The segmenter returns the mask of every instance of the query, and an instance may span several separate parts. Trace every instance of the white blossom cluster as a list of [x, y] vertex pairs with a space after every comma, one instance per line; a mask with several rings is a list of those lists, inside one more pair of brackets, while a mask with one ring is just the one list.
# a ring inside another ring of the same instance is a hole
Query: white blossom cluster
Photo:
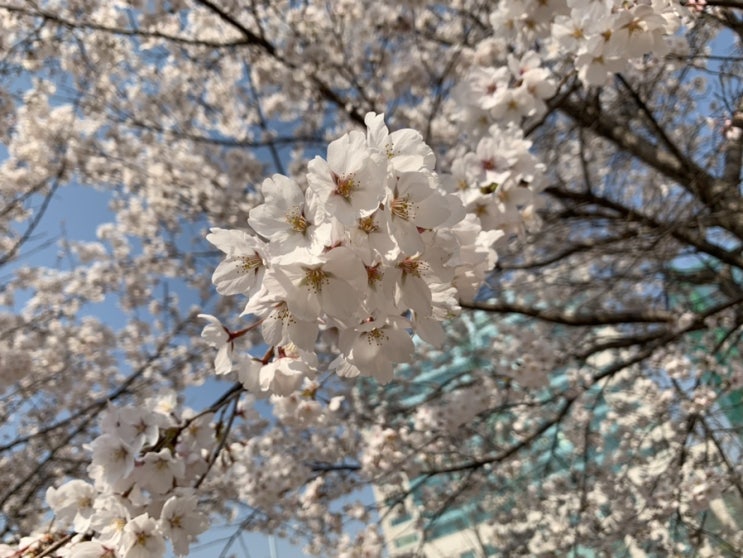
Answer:
[[[499, 229], [508, 234], [520, 234], [540, 226], [536, 210], [539, 206], [538, 194], [545, 187], [544, 166], [530, 151], [533, 143], [524, 137], [523, 126], [546, 116], [549, 111], [547, 102], [558, 93], [558, 80], [564, 81], [574, 73], [587, 86], [603, 85], [615, 73], [626, 71], [648, 54], [661, 57], [670, 51], [673, 35], [680, 25], [682, 8], [672, 1], [638, 2], [566, 0], [518, 0], [500, 4], [490, 17], [493, 34], [479, 43], [471, 55], [472, 65], [454, 89], [452, 110], [465, 141], [466, 149], [456, 148], [449, 153], [458, 192], [468, 213], [478, 216], [483, 230]], [[570, 59], [567, 71], [555, 63], [558, 53], [562, 60]], [[540, 43], [539, 52], [532, 46], [535, 42]]]
[[209, 322], [202, 335], [219, 349], [215, 362], [218, 375], [237, 369], [246, 387], [286, 396], [315, 374], [315, 344], [320, 330], [337, 330], [337, 356], [330, 367], [343, 377], [363, 374], [387, 383], [392, 377], [394, 364], [410, 361], [414, 349], [409, 330], [436, 346], [445, 339], [441, 321], [458, 313], [460, 297], [472, 297], [497, 256], [491, 246], [501, 233], [495, 231], [483, 232], [475, 216], [467, 216], [459, 198], [445, 188], [446, 182], [434, 171], [435, 156], [420, 134], [410, 128], [389, 133], [381, 114], [368, 113], [366, 117], [367, 132], [353, 131], [330, 143], [326, 160], [318, 156], [309, 163], [304, 191], [294, 180], [277, 174], [265, 180], [261, 187], [265, 202], [251, 210], [248, 222], [256, 235], [242, 230], [213, 229], [206, 238], [227, 255], [212, 276], [218, 292], [223, 295], [243, 294], [250, 298], [242, 314], [256, 316], [265, 342], [276, 349], [271, 362], [243, 358], [236, 367], [233, 361], [234, 340], [247, 331], [229, 332], [215, 317], [203, 315]]
[[457, 87], [456, 98], [462, 109], [468, 122], [474, 124], [486, 117], [490, 121], [496, 121], [505, 124], [511, 122], [520, 123], [523, 117], [541, 116], [548, 110], [545, 101], [554, 95], [557, 90], [557, 85], [551, 72], [543, 66], [543, 58], [530, 49], [520, 57], [508, 53], [505, 65], [495, 64], [486, 55], [476, 56], [476, 60], [482, 62], [472, 67]]
[[500, 3], [489, 19], [493, 29], [504, 30], [521, 44], [528, 44], [538, 40], [546, 42], [547, 54], [544, 58], [569, 57], [580, 80], [587, 86], [602, 85], [615, 73], [627, 71], [639, 58], [651, 53], [661, 57], [669, 52], [671, 37], [679, 28], [684, 10], [679, 3], [669, 0], [635, 1], [627, 2], [616, 0], [551, 0], [542, 3], [535, 0], [519, 0], [512, 2]]
[[84, 558], [106, 556], [120, 556], [124, 558], [155, 558], [165, 555], [167, 539], [171, 542], [175, 555], [182, 556], [188, 555], [190, 543], [208, 527], [208, 518], [199, 509], [195, 483], [208, 470], [207, 449], [212, 448], [215, 436], [210, 414], [177, 421], [165, 408], [170, 402], [165, 398], [162, 404], [148, 408], [109, 408], [102, 416], [100, 427], [101, 433], [89, 446], [93, 458], [88, 468], [92, 483], [77, 479], [69, 481], [58, 488], [48, 488], [46, 499], [54, 514], [57, 527], [74, 529], [77, 534], [64, 555], [70, 558]]
[[[522, 235], [528, 229], [535, 229], [539, 224], [537, 215], [538, 195], [545, 186], [545, 167], [531, 151], [532, 142], [525, 137], [521, 126], [525, 119], [543, 116], [547, 110], [545, 101], [555, 95], [558, 87], [550, 72], [541, 66], [542, 60], [534, 51], [527, 51], [520, 59], [510, 53], [504, 66], [486, 56], [474, 56], [483, 64], [474, 64], [455, 88], [453, 113], [463, 136], [465, 149], [458, 148], [450, 152], [451, 168], [456, 190], [468, 213], [478, 217], [483, 230], [500, 230], [506, 235]], [[487, 40], [480, 45], [487, 46]]]

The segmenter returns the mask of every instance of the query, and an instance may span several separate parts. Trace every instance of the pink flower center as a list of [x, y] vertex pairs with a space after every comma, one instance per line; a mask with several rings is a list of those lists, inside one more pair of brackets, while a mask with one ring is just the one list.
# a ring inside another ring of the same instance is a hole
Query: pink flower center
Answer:
[[373, 287], [383, 278], [383, 273], [380, 268], [380, 264], [379, 263], [374, 266], [365, 266], [368, 280], [368, 286]]
[[420, 277], [420, 273], [425, 266], [425, 264], [418, 259], [414, 257], [409, 257], [399, 263], [398, 266], [402, 271], [404, 275], [409, 275], [417, 277]]

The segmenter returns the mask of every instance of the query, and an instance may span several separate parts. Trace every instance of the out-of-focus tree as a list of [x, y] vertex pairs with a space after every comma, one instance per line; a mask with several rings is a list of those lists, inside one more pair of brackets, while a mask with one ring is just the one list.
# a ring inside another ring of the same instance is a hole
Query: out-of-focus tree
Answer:
[[[406, 504], [420, 536], [405, 552], [424, 553], [437, 523], [450, 509], [469, 509], [480, 555], [578, 555], [585, 550], [614, 555], [738, 555], [743, 551], [740, 405], [743, 373], [739, 350], [743, 323], [743, 48], [743, 4], [731, 1], [524, 0], [433, 2], [264, 2], [248, 0], [0, 0], [0, 133], [5, 147], [0, 172], [0, 433], [0, 556], [161, 556], [167, 545], [183, 556], [211, 518], [239, 518], [238, 528], [295, 537], [320, 555], [371, 556], [381, 553], [385, 537], [377, 522]], [[48, 207], [73, 186], [99, 189], [109, 195], [112, 222], [99, 226], [96, 240], [40, 237]], [[214, 377], [228, 381], [205, 409], [187, 408], [184, 391]], [[60, 248], [56, 265], [30, 265], [32, 254], [50, 239]], [[378, 486], [391, 508], [357, 496], [368, 484]], [[396, 377], [394, 367], [416, 360]]]

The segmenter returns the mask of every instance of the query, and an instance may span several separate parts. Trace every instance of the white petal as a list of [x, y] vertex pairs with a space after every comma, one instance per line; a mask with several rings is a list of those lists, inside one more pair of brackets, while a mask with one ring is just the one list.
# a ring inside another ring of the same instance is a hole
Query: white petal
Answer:
[[220, 347], [215, 358], [215, 372], [220, 375], [227, 374], [232, 370], [231, 353], [231, 344], [227, 343]]

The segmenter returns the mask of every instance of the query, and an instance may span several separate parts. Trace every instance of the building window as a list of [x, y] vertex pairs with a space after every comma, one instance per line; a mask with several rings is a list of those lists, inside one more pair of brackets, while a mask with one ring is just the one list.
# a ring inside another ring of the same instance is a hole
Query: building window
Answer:
[[390, 520], [390, 525], [395, 526], [407, 522], [412, 519], [411, 514], [405, 510], [401, 510], [398, 512], [393, 512], [392, 516]]
[[469, 550], [460, 554], [460, 558], [476, 558], [476, 555], [474, 550]]
[[456, 532], [461, 531], [467, 528], [466, 522], [460, 517], [453, 517], [453, 518], [436, 522], [428, 532], [428, 540], [434, 540], [449, 535]]
[[396, 548], [400, 548], [404, 546], [408, 545], [416, 541], [418, 537], [416, 533], [409, 533], [411, 534], [404, 535], [395, 539], [394, 542]]

